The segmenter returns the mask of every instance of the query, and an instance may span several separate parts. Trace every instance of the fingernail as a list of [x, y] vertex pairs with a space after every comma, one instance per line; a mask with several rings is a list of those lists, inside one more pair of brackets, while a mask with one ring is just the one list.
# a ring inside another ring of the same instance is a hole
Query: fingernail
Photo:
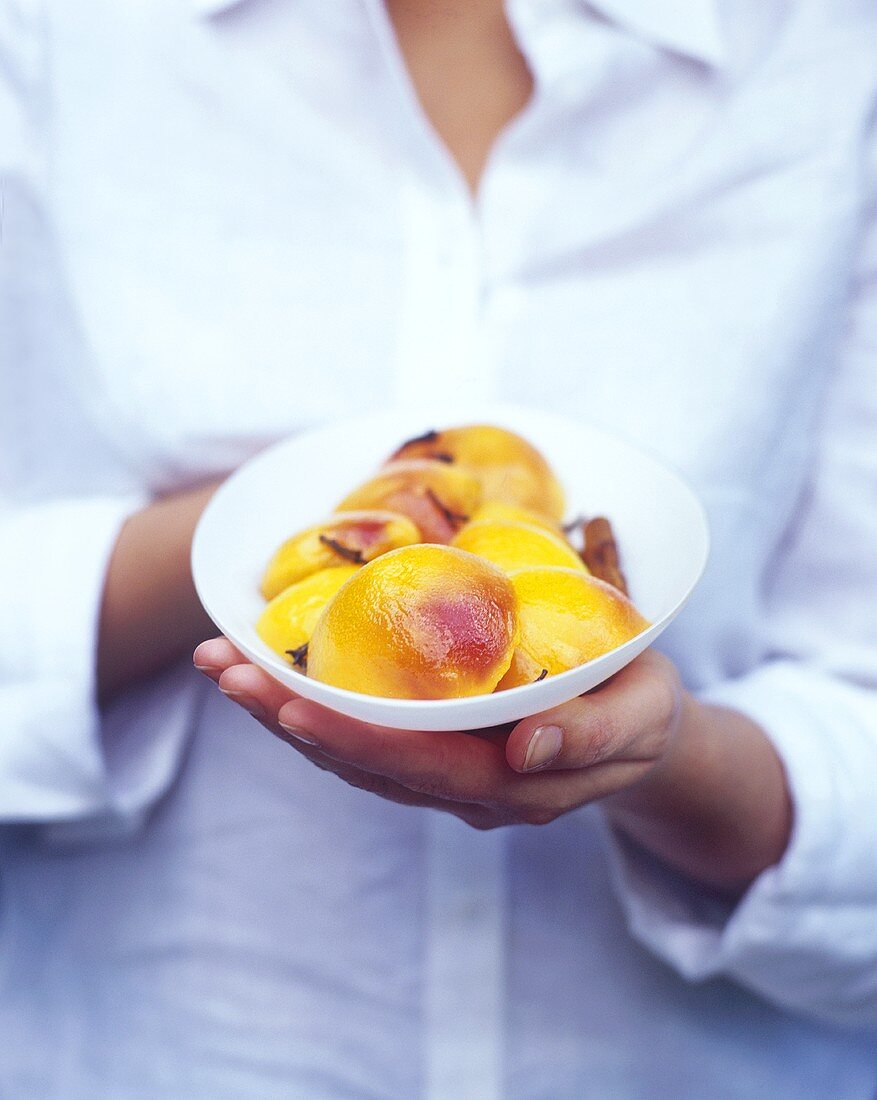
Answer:
[[319, 743], [311, 737], [306, 735], [304, 731], [299, 728], [279, 723], [280, 727], [291, 737], [295, 740], [302, 742], [310, 746], [315, 746]]
[[560, 727], [553, 725], [549, 725], [536, 728], [528, 743], [522, 770], [526, 772], [537, 770], [545, 767], [556, 759], [562, 747], [563, 733]]
[[194, 666], [196, 670], [206, 675], [211, 676], [220, 671], [220, 670], [217, 666], [194, 663]]
[[215, 640], [209, 640], [199, 644], [195, 649], [192, 656], [193, 662], [197, 668], [202, 669], [206, 667], [211, 667], [210, 662], [210, 655], [213, 648], [216, 648], [215, 644]]
[[257, 720], [261, 720], [266, 717], [266, 713], [263, 707], [250, 693], [228, 690], [220, 688], [223, 694], [247, 711]]

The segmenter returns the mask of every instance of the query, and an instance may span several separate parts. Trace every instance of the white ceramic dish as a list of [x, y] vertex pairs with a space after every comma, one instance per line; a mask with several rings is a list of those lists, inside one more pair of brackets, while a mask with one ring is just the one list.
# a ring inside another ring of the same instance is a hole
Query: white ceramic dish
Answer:
[[[348, 716], [392, 728], [426, 730], [478, 729], [514, 721], [559, 704], [593, 688], [625, 666], [657, 638], [683, 607], [703, 572], [708, 553], [708, 529], [704, 510], [689, 486], [650, 456], [613, 436], [561, 417], [529, 410], [502, 407], [450, 421], [427, 422], [407, 414], [390, 413], [342, 421], [291, 438], [268, 449], [241, 467], [217, 492], [201, 518], [193, 542], [192, 565], [197, 592], [214, 622], [245, 655], [299, 695]], [[269, 557], [286, 537], [330, 514], [337, 502], [386, 458], [404, 440], [432, 428], [477, 421], [501, 424], [524, 435], [546, 455], [566, 488], [569, 514], [606, 515], [613, 524], [634, 603], [653, 624], [635, 639], [593, 661], [543, 681], [496, 694], [449, 700], [402, 700], [363, 695], [309, 679], [284, 662], [258, 638], [254, 625], [264, 605], [258, 583]]]

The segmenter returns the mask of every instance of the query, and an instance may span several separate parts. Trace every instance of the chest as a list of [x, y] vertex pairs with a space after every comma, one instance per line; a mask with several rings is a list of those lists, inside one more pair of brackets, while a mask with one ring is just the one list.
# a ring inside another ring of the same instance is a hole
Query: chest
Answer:
[[[799, 59], [778, 57], [760, 74], [732, 84], [577, 22], [583, 64], [552, 83], [546, 78], [496, 142], [475, 203], [403, 82], [403, 59], [384, 33], [362, 14], [299, 19], [272, 6], [244, 5], [235, 17], [182, 29], [169, 3], [126, 10], [96, 2], [77, 15], [56, 9], [57, 94], [51, 155], [52, 202], [87, 347], [87, 385], [108, 426], [156, 486], [230, 467], [269, 439], [316, 421], [393, 402], [438, 404], [452, 394], [541, 405], [609, 426], [663, 455], [700, 484], [748, 487], [759, 483], [779, 441], [803, 448], [833, 351], [854, 255], [859, 204], [857, 132], [871, 89], [861, 67], [849, 58], [843, 95], [822, 100], [811, 93], [821, 74], [803, 71]], [[90, 20], [117, 46], [83, 57], [74, 47]], [[539, 52], [534, 41], [528, 61], [539, 76]], [[788, 111], [807, 92], [791, 128]]]
[[524, 109], [533, 92], [533, 77], [513, 35], [502, 0], [457, 0], [453, 3], [416, 0], [387, 0], [386, 9], [412, 89], [432, 126], [458, 167], [472, 193], [476, 193], [491, 150], [504, 128]]

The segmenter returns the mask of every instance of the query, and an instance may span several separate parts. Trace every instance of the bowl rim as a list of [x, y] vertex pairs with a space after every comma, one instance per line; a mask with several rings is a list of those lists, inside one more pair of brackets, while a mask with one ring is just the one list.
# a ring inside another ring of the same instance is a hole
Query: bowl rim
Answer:
[[[486, 705], [501, 706], [495, 701], [522, 699], [544, 680], [504, 690], [447, 699], [403, 699], [354, 691], [308, 678], [267, 647], [261, 652], [225, 629], [204, 587], [202, 571], [199, 566], [211, 522], [224, 505], [225, 498], [235, 492], [239, 481], [252, 476], [259, 465], [273, 463], [275, 454], [311, 435], [321, 434], [327, 430], [343, 431], [345, 425], [360, 425], [368, 421], [389, 420], [405, 414], [385, 411], [378, 413], [339, 417], [277, 440], [240, 465], [216, 490], [199, 518], [192, 540], [190, 560], [196, 593], [211, 620], [239, 651], [290, 690], [295, 691], [291, 678], [300, 679], [309, 685], [308, 691], [324, 698], [303, 697], [331, 709], [333, 699], [358, 706], [370, 705], [395, 715], [453, 714]], [[700, 557], [687, 589], [671, 608], [632, 639], [588, 661], [550, 677], [550, 683], [562, 693], [562, 684], [583, 678], [583, 672], [636, 646], [640, 652], [674, 620], [690, 599], [702, 578], [710, 557], [711, 537], [708, 515], [700, 498], [687, 477], [647, 449], [598, 425], [583, 421], [577, 426], [633, 453], [666, 476], [670, 476], [683, 489], [697, 521], [701, 543]], [[569, 424], [571, 419], [543, 410], [526, 410], [497, 405], [489, 414], [502, 426], [502, 415], [532, 418], [533, 414]], [[414, 413], [410, 418], [415, 425], [420, 418]], [[574, 690], [567, 698], [574, 698], [579, 692]], [[469, 422], [480, 422], [470, 415]], [[339, 710], [350, 713], [348, 707]]]

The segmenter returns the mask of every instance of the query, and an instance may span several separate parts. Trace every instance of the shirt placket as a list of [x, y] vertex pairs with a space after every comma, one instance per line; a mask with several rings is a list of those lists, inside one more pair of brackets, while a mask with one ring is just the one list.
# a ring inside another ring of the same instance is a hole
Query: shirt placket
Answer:
[[503, 1095], [504, 1040], [505, 948], [505, 839], [503, 830], [476, 831], [449, 814], [430, 813], [427, 820], [426, 841], [427, 922], [424, 991], [425, 1040], [424, 1063], [424, 1096], [426, 1100], [497, 1100]]
[[[397, 91], [399, 138], [409, 156], [399, 165], [404, 245], [394, 396], [396, 406], [432, 417], [437, 426], [467, 418], [467, 410], [479, 409], [494, 397], [494, 378], [484, 333], [485, 268], [483, 237], [474, 201], [463, 178], [422, 111], [381, 0], [365, 0], [375, 33]], [[429, 1100], [498, 1100], [502, 1096], [505, 914], [504, 840], [500, 831], [479, 833], [449, 814], [429, 813], [425, 823], [424, 1048], [424, 1096]]]
[[396, 407], [426, 412], [438, 419], [465, 417], [467, 409], [479, 408], [495, 397], [493, 362], [485, 341], [486, 262], [483, 232], [476, 204], [461, 173], [422, 110], [382, 0], [364, 0], [395, 91], [394, 110], [397, 143], [404, 154], [397, 166], [403, 248], [393, 397]]
[[425, 410], [437, 418], [450, 419], [465, 415], [465, 409], [485, 404], [493, 396], [493, 379], [484, 339], [484, 261], [481, 229], [468, 196], [455, 194], [455, 189], [436, 191], [412, 174], [402, 185], [405, 254], [394, 391], [398, 407]]

